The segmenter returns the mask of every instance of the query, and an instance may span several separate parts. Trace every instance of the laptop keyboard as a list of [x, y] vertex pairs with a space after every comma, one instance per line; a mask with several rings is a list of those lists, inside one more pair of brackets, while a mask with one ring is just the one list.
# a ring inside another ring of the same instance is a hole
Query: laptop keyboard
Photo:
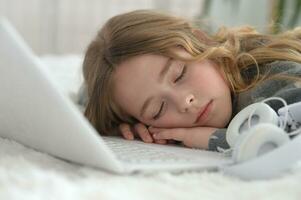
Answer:
[[103, 137], [104, 140], [109, 147], [117, 156], [117, 158], [123, 161], [133, 163], [144, 163], [148, 162], [157, 163], [168, 162], [172, 163], [187, 162], [192, 160], [192, 158], [188, 156], [179, 155], [175, 153], [167, 151], [160, 149], [160, 146], [157, 144], [147, 144], [140, 141], [129, 141], [121, 138], [109, 137]]

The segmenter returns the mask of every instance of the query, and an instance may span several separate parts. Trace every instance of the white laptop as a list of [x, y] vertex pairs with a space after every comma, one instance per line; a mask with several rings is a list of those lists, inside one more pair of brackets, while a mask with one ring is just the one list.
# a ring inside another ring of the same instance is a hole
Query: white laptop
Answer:
[[129, 141], [121, 138], [111, 137], [101, 137], [85, 118], [78, 108], [59, 88], [56, 81], [51, 77], [46, 68], [9, 23], [8, 21], [2, 19], [0, 23], [0, 90], [1, 94], [0, 101], [0, 136], [6, 138], [12, 139], [25, 145], [35, 149], [63, 159], [82, 164], [99, 168], [118, 173], [127, 173], [143, 171], [169, 170], [171, 171], [194, 170], [214, 170], [223, 165], [231, 162], [230, 158], [224, 156], [218, 153], [201, 150], [191, 149], [178, 146], [151, 144], [144, 143], [140, 141]]

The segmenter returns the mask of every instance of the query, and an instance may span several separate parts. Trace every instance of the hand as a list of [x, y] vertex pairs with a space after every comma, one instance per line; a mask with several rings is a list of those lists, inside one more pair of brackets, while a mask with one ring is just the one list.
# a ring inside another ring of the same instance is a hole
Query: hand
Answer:
[[143, 141], [147, 143], [151, 143], [154, 142], [158, 144], [166, 144], [167, 142], [167, 140], [163, 139], [154, 139], [145, 125], [141, 123], [139, 123], [135, 124], [132, 128], [129, 124], [125, 123], [123, 123], [119, 125], [119, 129], [122, 135], [125, 139], [132, 140], [135, 138], [135, 135], [139, 137]]
[[201, 127], [181, 128], [158, 128], [150, 127], [149, 130], [152, 134], [154, 139], [174, 140], [183, 142], [184, 145], [188, 147], [193, 148], [208, 149], [209, 137], [210, 139], [211, 134], [215, 132], [218, 128], [208, 127]]

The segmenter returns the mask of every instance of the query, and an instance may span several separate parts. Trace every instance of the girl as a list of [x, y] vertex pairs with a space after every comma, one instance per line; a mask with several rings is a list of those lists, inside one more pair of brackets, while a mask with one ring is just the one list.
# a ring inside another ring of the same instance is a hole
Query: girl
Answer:
[[[135, 134], [145, 142], [152, 142], [165, 144], [169, 141], [179, 141], [188, 147], [198, 148], [216, 151], [221, 148], [225, 149], [229, 147], [225, 139], [225, 131], [228, 124], [234, 115], [246, 106], [271, 96], [278, 96], [284, 98], [288, 104], [301, 100], [301, 91], [299, 87], [301, 71], [301, 28], [276, 35], [268, 35], [260, 34], [250, 27], [245, 27], [234, 29], [221, 28], [216, 34], [208, 35], [184, 19], [150, 10], [139, 10], [119, 15], [112, 18], [104, 25], [87, 49], [83, 65], [85, 84], [81, 91], [82, 95], [86, 91], [86, 98], [82, 98], [81, 102], [85, 105], [85, 115], [100, 133], [106, 135], [122, 135], [127, 139], [133, 139]], [[278, 102], [271, 102], [270, 106], [276, 110], [282, 105]]]

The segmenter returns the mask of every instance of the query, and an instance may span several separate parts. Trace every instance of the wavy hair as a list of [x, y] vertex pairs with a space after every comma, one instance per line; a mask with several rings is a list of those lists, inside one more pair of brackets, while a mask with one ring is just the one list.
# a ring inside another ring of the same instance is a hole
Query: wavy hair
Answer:
[[[84, 114], [101, 135], [111, 135], [116, 134], [116, 127], [121, 123], [126, 123], [135, 124], [137, 120], [122, 111], [122, 109], [115, 104], [112, 97], [112, 84], [111, 76], [117, 66], [122, 62], [134, 56], [145, 54], [155, 54], [182, 60], [187, 61], [195, 61], [205, 59], [209, 59], [217, 63], [222, 72], [230, 83], [231, 92], [235, 94], [250, 89], [260, 82], [269, 78], [282, 78], [300, 81], [300, 77], [280, 75], [271, 77], [267, 77], [261, 73], [261, 65], [277, 60], [288, 60], [301, 63], [301, 27], [277, 35], [261, 34], [251, 27], [242, 27], [229, 29], [225, 27], [220, 28], [217, 33], [207, 36], [209, 41], [202, 41], [193, 31], [199, 28], [188, 20], [178, 17], [162, 13], [152, 10], [137, 10], [115, 16], [108, 20], [98, 33], [94, 39], [89, 45], [85, 54], [83, 65], [83, 71], [85, 83], [88, 91], [88, 102]], [[247, 79], [242, 76], [242, 71], [252, 65], [257, 66], [257, 75], [252, 79]], [[192, 55], [192, 59], [182, 58], [171, 50], [179, 46]]]

